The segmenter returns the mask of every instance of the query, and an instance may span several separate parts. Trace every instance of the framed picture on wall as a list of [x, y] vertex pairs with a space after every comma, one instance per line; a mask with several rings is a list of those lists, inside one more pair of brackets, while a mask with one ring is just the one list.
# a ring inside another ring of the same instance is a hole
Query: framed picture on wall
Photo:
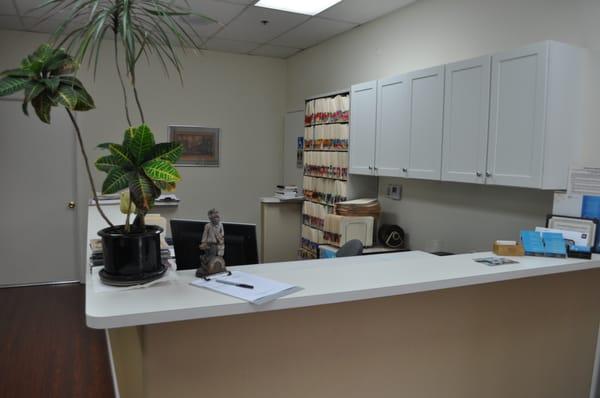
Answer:
[[220, 128], [210, 128], [198, 126], [178, 125], [169, 125], [168, 129], [169, 141], [182, 143], [183, 149], [183, 154], [176, 164], [180, 166], [191, 166], [218, 167], [220, 156], [219, 151], [220, 147], [219, 142]]

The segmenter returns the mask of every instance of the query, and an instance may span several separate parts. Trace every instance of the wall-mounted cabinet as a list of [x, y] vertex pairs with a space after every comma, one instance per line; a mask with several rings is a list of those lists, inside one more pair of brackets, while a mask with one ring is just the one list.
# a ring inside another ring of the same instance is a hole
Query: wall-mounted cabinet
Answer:
[[562, 43], [547, 41], [492, 56], [491, 101], [489, 139], [487, 163], [487, 183], [491, 184], [548, 189], [566, 189], [569, 167], [580, 147], [582, 113], [582, 55], [581, 50]]
[[350, 158], [349, 167], [349, 173], [353, 174], [372, 175], [375, 162], [375, 142], [376, 126], [377, 104], [377, 82], [373, 81], [351, 86], [351, 93], [350, 118], [350, 133], [349, 154]]
[[[432, 179], [439, 179], [441, 170], [442, 123], [443, 113], [443, 84], [444, 67], [440, 66], [403, 75], [353, 86], [351, 101], [352, 110], [351, 119], [350, 172], [356, 174]], [[376, 109], [376, 118], [364, 111], [365, 108]]]
[[443, 127], [444, 81], [444, 65], [415, 72], [408, 74], [408, 79], [410, 83], [410, 128], [409, 132], [410, 142], [409, 164], [407, 173], [407, 177], [424, 179], [439, 180], [441, 175], [442, 132]]
[[446, 65], [443, 138], [442, 175], [442, 180], [472, 183], [485, 183], [488, 136], [491, 60], [490, 56], [478, 58]]
[[582, 94], [582, 50], [562, 43], [547, 41], [490, 56], [486, 56], [354, 86], [351, 100], [353, 112], [358, 118], [352, 120], [351, 129], [359, 138], [350, 145], [350, 173], [427, 179], [548, 189], [566, 189], [569, 167], [580, 151]]

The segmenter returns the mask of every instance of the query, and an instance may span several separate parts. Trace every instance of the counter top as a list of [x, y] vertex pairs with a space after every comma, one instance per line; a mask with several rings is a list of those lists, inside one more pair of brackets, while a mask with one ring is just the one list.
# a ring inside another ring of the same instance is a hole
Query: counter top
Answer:
[[489, 252], [440, 257], [419, 251], [354, 257], [264, 264], [229, 268], [236, 269], [299, 286], [302, 290], [261, 306], [255, 306], [237, 299], [201, 288], [192, 286], [188, 283], [194, 279], [194, 270], [178, 271], [176, 279], [146, 288], [125, 291], [95, 292], [92, 283], [96, 283], [88, 271], [86, 290], [86, 317], [88, 326], [100, 329], [113, 328], [269, 311], [391, 296], [553, 274], [600, 268], [600, 255], [594, 255], [592, 260], [527, 257], [516, 257], [517, 264], [490, 266], [473, 261], [474, 258], [492, 256]]

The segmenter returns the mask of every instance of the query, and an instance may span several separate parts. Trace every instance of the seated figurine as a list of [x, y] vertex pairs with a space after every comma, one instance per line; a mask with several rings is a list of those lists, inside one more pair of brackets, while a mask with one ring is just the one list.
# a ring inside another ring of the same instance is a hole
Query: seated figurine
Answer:
[[215, 209], [211, 209], [208, 213], [208, 217], [210, 222], [205, 225], [200, 246], [204, 252], [200, 257], [200, 266], [196, 273], [196, 277], [206, 277], [206, 276], [227, 271], [225, 262], [223, 257], [225, 249], [224, 238], [224, 231], [219, 212]]

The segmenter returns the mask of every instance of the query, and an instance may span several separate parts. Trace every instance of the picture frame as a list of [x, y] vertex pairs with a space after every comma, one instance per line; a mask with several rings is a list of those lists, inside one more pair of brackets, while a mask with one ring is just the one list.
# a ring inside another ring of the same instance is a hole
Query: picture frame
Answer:
[[181, 157], [175, 164], [181, 166], [212, 167], [219, 167], [220, 161], [220, 129], [200, 126], [186, 125], [168, 125], [168, 138], [170, 142], [178, 142], [182, 144], [184, 149]]

